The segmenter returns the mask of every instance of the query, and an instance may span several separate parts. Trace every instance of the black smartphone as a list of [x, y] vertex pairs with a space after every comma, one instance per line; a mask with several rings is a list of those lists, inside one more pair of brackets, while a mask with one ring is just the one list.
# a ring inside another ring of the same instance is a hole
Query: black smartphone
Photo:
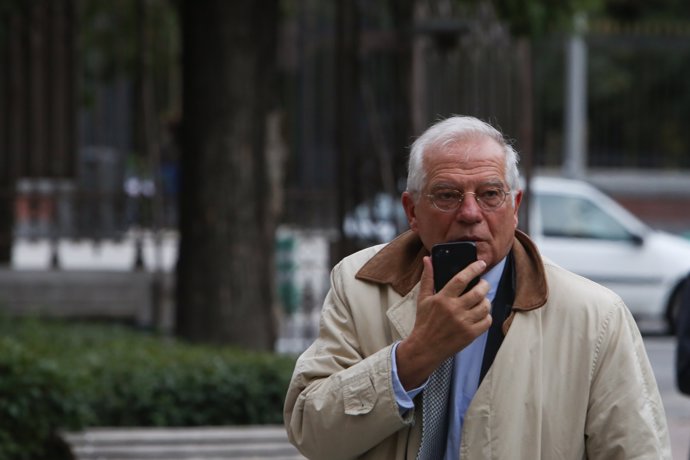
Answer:
[[[451, 278], [477, 259], [476, 245], [468, 241], [457, 242], [441, 243], [433, 246], [431, 253], [434, 276], [434, 286], [435, 292], [440, 291]], [[480, 278], [476, 276], [469, 284], [463, 293], [465, 293], [477, 284]]]

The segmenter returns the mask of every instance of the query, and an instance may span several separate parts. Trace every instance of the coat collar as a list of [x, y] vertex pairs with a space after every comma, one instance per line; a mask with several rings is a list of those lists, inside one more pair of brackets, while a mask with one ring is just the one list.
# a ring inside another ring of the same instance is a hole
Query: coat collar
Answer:
[[[423, 267], [422, 261], [423, 257], [429, 254], [422, 244], [416, 233], [408, 231], [402, 234], [385, 246], [358, 271], [356, 278], [360, 280], [389, 285], [401, 296], [406, 296], [419, 282]], [[527, 235], [517, 229], [512, 248], [516, 271], [516, 289], [513, 310], [526, 311], [538, 308], [545, 304], [548, 296], [548, 290], [543, 263], [540, 255], [535, 245]]]

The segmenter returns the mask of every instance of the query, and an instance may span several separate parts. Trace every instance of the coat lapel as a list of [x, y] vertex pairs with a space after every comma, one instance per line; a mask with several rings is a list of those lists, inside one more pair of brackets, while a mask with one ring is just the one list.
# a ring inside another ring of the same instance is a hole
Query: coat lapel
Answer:
[[[422, 260], [428, 253], [415, 233], [410, 230], [399, 236], [384, 247], [361, 268], [356, 275], [357, 279], [383, 285], [388, 285], [403, 298], [388, 310], [387, 315], [393, 326], [401, 338], [407, 337], [414, 326], [416, 302], [423, 265]], [[548, 293], [543, 264], [537, 248], [527, 235], [516, 230], [512, 249], [516, 273], [516, 283], [515, 298], [511, 313], [503, 325], [503, 333], [507, 332], [516, 312], [533, 310], [544, 305], [547, 299]]]
[[401, 340], [409, 336], [415, 323], [416, 315], [416, 307], [419, 288], [418, 284], [398, 302], [390, 307], [387, 311], [387, 316], [397, 336], [393, 336], [393, 340]]
[[420, 280], [423, 267], [422, 260], [428, 253], [415, 233], [410, 230], [402, 234], [385, 246], [360, 269], [356, 275], [357, 279], [391, 286], [400, 296], [406, 296]]

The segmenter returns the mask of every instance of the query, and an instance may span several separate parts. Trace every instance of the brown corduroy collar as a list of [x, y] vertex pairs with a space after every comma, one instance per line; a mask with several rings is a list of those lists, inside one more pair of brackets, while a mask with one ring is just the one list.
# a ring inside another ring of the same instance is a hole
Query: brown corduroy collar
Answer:
[[[356, 279], [382, 284], [388, 284], [401, 296], [408, 294], [420, 280], [423, 266], [422, 261], [423, 257], [429, 254], [422, 244], [416, 233], [408, 231], [399, 236], [383, 248], [360, 269], [356, 275]], [[517, 229], [512, 249], [515, 263], [516, 275], [516, 289], [513, 310], [527, 311], [541, 307], [546, 303], [548, 292], [544, 268], [540, 255], [536, 247], [526, 234]]]

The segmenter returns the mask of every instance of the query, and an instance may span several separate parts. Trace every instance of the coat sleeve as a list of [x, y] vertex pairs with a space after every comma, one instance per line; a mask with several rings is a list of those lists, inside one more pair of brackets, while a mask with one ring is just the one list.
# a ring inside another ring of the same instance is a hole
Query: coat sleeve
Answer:
[[654, 375], [638, 328], [626, 306], [619, 300], [602, 323], [595, 351], [595, 358], [592, 366], [590, 396], [585, 429], [587, 458], [604, 460], [627, 459], [671, 459], [670, 442], [665, 413]]
[[[284, 409], [284, 420], [290, 441], [309, 459], [339, 459], [354, 458], [372, 448], [402, 428], [412, 423], [414, 410], [410, 410], [402, 418], [399, 412], [392, 385], [391, 366], [391, 344], [366, 357], [361, 350], [351, 309], [344, 289], [342, 263], [335, 267], [331, 275], [331, 289], [326, 298], [322, 312], [319, 337], [298, 359], [287, 394]], [[381, 308], [378, 304], [367, 308]]]

